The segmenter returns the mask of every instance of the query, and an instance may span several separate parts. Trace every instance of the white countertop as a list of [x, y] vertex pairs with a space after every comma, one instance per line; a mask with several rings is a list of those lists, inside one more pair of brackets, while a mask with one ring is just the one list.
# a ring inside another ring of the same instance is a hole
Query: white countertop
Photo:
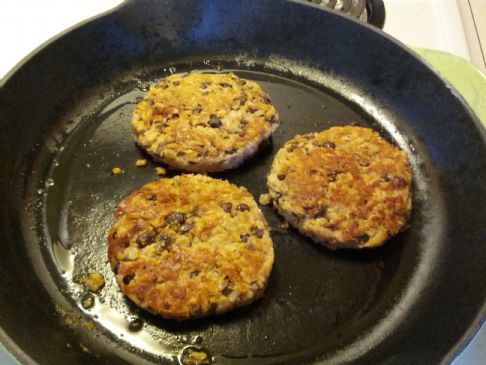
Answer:
[[[0, 78], [32, 51], [43, 43], [59, 33], [81, 21], [119, 5], [123, 0], [52, 0], [48, 1], [32, 0], [0, 0], [0, 45], [2, 50], [0, 58]], [[455, 54], [469, 60], [471, 56], [459, 10], [456, 0], [384, 0], [386, 11], [385, 31], [407, 44], [427, 48], [438, 49]], [[484, 325], [479, 333], [463, 353], [454, 361], [452, 365], [481, 365], [486, 364], [486, 330]], [[11, 365], [15, 364], [0, 348], [0, 365]]]

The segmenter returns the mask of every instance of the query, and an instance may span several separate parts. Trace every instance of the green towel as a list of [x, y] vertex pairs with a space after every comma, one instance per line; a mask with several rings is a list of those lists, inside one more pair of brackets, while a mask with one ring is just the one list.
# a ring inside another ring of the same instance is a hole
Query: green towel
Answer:
[[445, 52], [434, 50], [412, 47], [413, 50], [421, 56], [437, 71], [447, 80], [448, 80], [466, 101], [474, 112], [486, 128], [486, 76], [470, 62], [459, 57]]

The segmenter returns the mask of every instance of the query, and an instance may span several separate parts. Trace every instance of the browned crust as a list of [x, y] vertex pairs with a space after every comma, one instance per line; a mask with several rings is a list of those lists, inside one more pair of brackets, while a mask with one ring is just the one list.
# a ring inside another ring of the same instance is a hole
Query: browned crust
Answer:
[[158, 85], [151, 87], [148, 93], [134, 110], [131, 124], [138, 144], [157, 160], [177, 169], [195, 172], [209, 172], [220, 171], [236, 167], [257, 151], [260, 144], [269, 138], [279, 124], [278, 113], [270, 103], [270, 99], [256, 82], [242, 79], [231, 73], [191, 73], [189, 74], [176, 74], [166, 77]]
[[378, 133], [368, 128], [352, 126], [330, 128], [322, 132], [299, 135], [287, 142], [278, 152], [273, 163], [267, 182], [274, 206], [287, 220], [303, 234], [332, 249], [339, 248], [365, 248], [378, 246], [404, 228], [411, 210], [411, 173], [406, 153], [380, 137]]
[[115, 212], [116, 221], [108, 235], [108, 256], [121, 290], [140, 307], [164, 317], [180, 320], [222, 313], [252, 302], [263, 295], [274, 260], [273, 246], [265, 220], [253, 198], [246, 189], [237, 187], [227, 182], [200, 175], [181, 175], [170, 179], [164, 178], [147, 184], [134, 192], [120, 203]]

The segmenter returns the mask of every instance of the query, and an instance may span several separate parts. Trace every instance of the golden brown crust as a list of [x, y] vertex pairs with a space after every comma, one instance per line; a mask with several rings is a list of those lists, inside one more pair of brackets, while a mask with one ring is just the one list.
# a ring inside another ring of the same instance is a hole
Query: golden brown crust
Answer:
[[121, 202], [115, 212], [116, 221], [109, 233], [109, 259], [121, 289], [137, 305], [155, 314], [180, 320], [222, 313], [249, 303], [262, 296], [273, 264], [274, 255], [272, 241], [264, 218], [250, 193], [246, 189], [237, 187], [226, 181], [191, 174], [162, 179], [146, 184]]
[[248, 157], [256, 152], [260, 144], [269, 138], [278, 125], [279, 120], [277, 111], [271, 104], [268, 96], [256, 82], [242, 79], [231, 73], [191, 73], [189, 74], [176, 74], [166, 77], [158, 85], [151, 87], [148, 93], [135, 109], [132, 118], [132, 128], [138, 144], [157, 160], [177, 169], [195, 172], [214, 172], [236, 167]]
[[364, 248], [378, 246], [404, 228], [411, 209], [411, 173], [406, 154], [379, 136], [377, 132], [367, 128], [351, 126], [331, 128], [322, 132], [299, 135], [287, 142], [278, 152], [273, 163], [267, 182], [274, 206], [294, 227], [317, 242], [332, 248]]

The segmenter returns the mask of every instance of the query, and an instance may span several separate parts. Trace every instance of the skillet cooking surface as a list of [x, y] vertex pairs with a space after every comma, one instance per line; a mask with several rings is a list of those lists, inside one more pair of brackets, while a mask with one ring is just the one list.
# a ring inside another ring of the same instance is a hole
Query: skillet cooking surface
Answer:
[[[181, 351], [189, 345], [207, 350], [217, 364], [334, 363], [362, 362], [379, 363], [435, 363], [457, 351], [456, 342], [480, 321], [485, 299], [485, 269], [484, 230], [485, 162], [484, 133], [473, 115], [443, 81], [404, 49], [375, 31], [340, 16], [296, 3], [273, 2], [272, 12], [264, 2], [212, 1], [131, 2], [127, 5], [60, 38], [33, 57], [6, 80], [0, 92], [0, 120], [2, 128], [2, 224], [3, 259], [0, 271], [2, 306], [0, 338], [25, 363], [56, 364], [63, 362], [71, 364], [177, 363]], [[132, 111], [151, 83], [170, 73], [193, 70], [232, 71], [245, 78], [257, 80], [269, 94], [283, 121], [270, 144], [236, 170], [212, 175], [247, 187], [256, 198], [266, 191], [265, 179], [274, 155], [285, 141], [299, 134], [352, 123], [373, 128], [408, 152], [413, 171], [413, 209], [409, 228], [376, 250], [333, 252], [315, 245], [292, 229], [282, 227], [280, 217], [269, 207], [261, 207], [272, 229], [276, 260], [265, 297], [250, 306], [221, 316], [182, 323], [161, 319], [139, 310], [120, 293], [106, 258], [107, 231], [113, 222], [113, 209], [129, 192], [156, 178], [153, 162], [135, 145], [129, 124]], [[83, 287], [79, 283], [80, 275], [97, 271], [104, 275], [107, 283], [91, 309], [82, 309]], [[138, 317], [145, 323], [141, 332], [129, 331], [127, 323]], [[148, 167], [134, 167], [138, 158], [148, 158]], [[123, 168], [123, 175], [110, 176], [114, 166]]]

